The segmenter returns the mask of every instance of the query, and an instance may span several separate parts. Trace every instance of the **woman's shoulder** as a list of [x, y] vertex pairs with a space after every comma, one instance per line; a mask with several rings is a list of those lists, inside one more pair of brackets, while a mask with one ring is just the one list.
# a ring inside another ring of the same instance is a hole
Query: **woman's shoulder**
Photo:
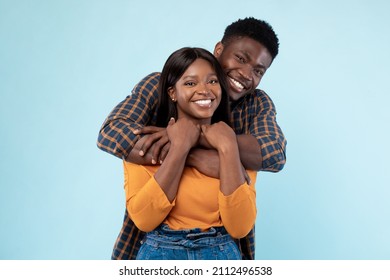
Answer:
[[137, 172], [146, 172], [150, 174], [152, 176], [156, 173], [159, 167], [159, 165], [143, 165], [131, 163], [132, 162], [123, 161], [124, 169], [128, 172], [134, 173]]

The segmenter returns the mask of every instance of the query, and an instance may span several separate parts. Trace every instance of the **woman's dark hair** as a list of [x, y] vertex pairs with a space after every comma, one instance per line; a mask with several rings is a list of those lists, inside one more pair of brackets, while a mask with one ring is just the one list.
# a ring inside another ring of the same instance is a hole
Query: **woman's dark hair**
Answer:
[[171, 54], [164, 65], [160, 78], [158, 92], [159, 90], [159, 99], [157, 113], [156, 125], [160, 127], [166, 127], [171, 117], [175, 118], [177, 121], [177, 115], [176, 104], [171, 99], [168, 94], [168, 89], [174, 86], [178, 80], [179, 80], [190, 65], [197, 59], [203, 59], [209, 62], [216, 73], [222, 92], [220, 104], [214, 113], [212, 117], [211, 123], [215, 123], [221, 121], [223, 121], [230, 125], [230, 117], [229, 104], [227, 90], [228, 86], [225, 73], [216, 58], [207, 50], [200, 48], [194, 48], [186, 47], [178, 50]]

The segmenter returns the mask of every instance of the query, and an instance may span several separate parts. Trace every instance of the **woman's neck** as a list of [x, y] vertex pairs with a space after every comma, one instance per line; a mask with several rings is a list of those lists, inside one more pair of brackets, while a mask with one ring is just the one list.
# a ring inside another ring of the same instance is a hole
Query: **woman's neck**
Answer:
[[200, 125], [207, 125], [211, 124], [211, 118], [203, 119], [194, 118], [190, 118], [186, 116], [184, 117], [178, 117], [178, 120], [182, 118], [183, 118], [187, 119], [191, 121], [195, 124]]

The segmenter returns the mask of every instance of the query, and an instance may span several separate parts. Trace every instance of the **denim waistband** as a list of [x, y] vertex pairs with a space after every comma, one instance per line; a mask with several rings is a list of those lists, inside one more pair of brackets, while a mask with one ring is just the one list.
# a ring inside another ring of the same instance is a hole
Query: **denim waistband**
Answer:
[[155, 234], [162, 235], [166, 235], [179, 236], [183, 238], [194, 239], [198, 239], [198, 238], [224, 235], [228, 234], [225, 228], [223, 227], [212, 227], [208, 230], [207, 231], [203, 231], [199, 228], [188, 229], [178, 230], [174, 230], [170, 229], [168, 225], [164, 224], [162, 224], [153, 231]]
[[154, 230], [146, 234], [144, 242], [150, 245], [155, 246], [182, 246], [190, 248], [196, 248], [210, 246], [216, 246], [227, 243], [232, 241], [231, 235], [229, 235], [224, 227], [211, 227], [208, 231], [203, 231], [199, 228], [180, 230], [173, 230], [169, 228], [167, 224], [163, 224]]

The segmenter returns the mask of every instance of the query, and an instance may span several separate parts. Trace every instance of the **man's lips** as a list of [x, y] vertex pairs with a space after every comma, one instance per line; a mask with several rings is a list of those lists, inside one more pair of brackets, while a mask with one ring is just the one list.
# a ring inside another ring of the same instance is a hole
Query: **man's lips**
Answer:
[[247, 88], [244, 84], [240, 82], [233, 78], [229, 77], [230, 84], [232, 85], [235, 90], [235, 91], [240, 92], [241, 92]]

